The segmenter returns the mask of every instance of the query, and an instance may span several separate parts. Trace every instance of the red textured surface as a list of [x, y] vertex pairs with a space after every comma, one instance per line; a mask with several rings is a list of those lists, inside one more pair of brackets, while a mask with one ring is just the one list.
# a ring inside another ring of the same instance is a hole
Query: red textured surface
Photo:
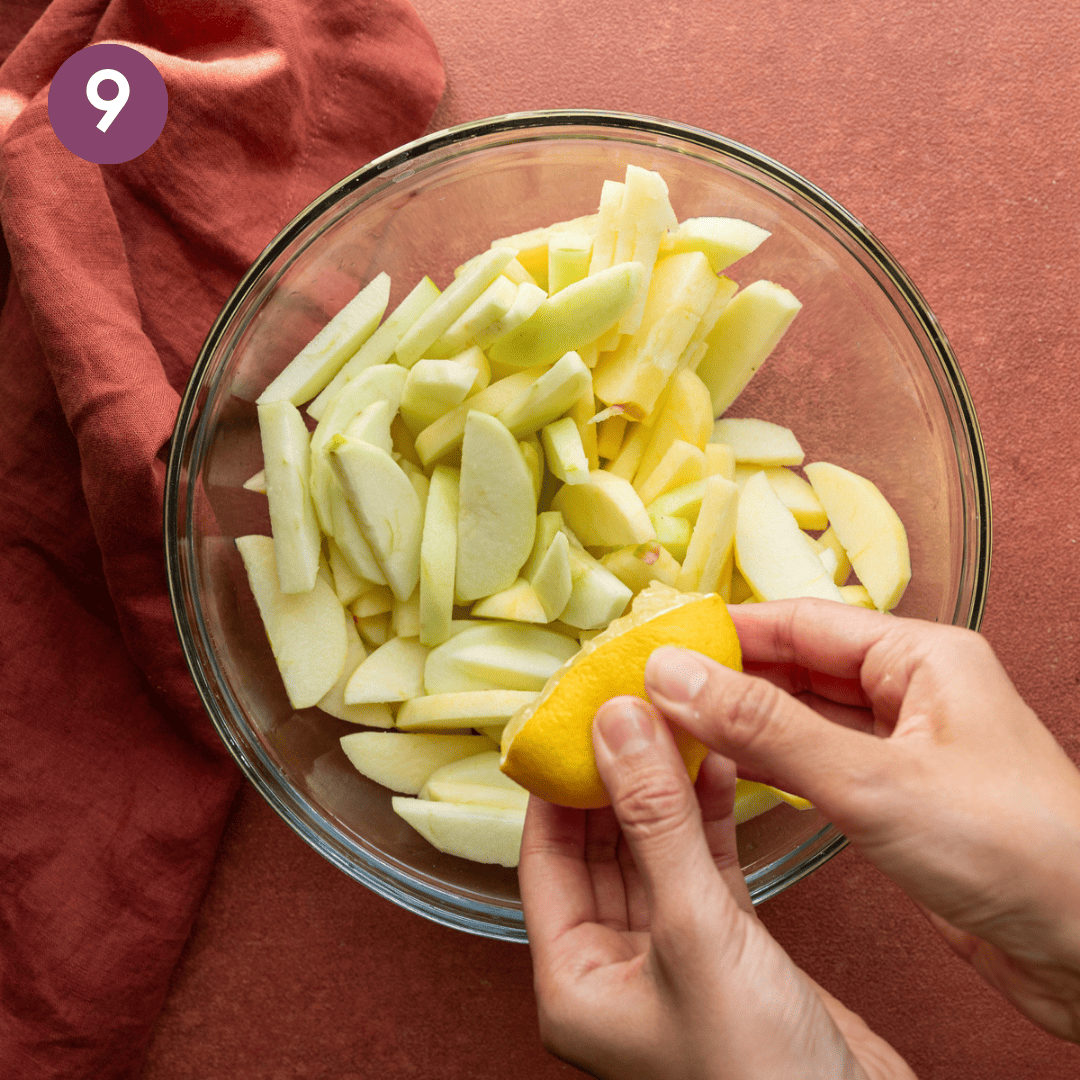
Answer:
[[[434, 128], [521, 108], [600, 107], [652, 114], [707, 127], [772, 155], [828, 191], [875, 232], [913, 277], [950, 337], [971, 388], [987, 448], [995, 517], [994, 565], [984, 629], [1030, 703], [1079, 760], [1080, 604], [1075, 497], [1080, 486], [1075, 278], [1080, 259], [1074, 154], [1080, 130], [1077, 8], [1028, 0], [934, 3], [924, 0], [808, 4], [801, 0], [714, 5], [678, 0], [500, 5], [483, 0], [417, 0], [416, 6], [441, 51], [449, 82]], [[375, 897], [318, 858], [246, 787], [234, 812], [207, 896], [157, 1029], [145, 1080], [330, 1078], [548, 1078], [575, 1073], [545, 1054], [537, 1041], [528, 951], [437, 928]], [[896, 888], [848, 852], [761, 909], [762, 918], [797, 961], [894, 1044], [924, 1080], [1073, 1080], [1080, 1072], [1080, 1050], [1057, 1043], [1020, 1019], [945, 949]]]

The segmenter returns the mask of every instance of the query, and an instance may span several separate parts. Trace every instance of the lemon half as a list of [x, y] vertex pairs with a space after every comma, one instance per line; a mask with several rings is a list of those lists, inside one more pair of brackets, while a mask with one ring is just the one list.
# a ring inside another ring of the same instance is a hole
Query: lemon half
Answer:
[[[695, 650], [733, 669], [741, 670], [741, 650], [735, 628], [724, 601], [714, 594], [683, 593], [656, 581], [636, 596], [629, 614], [615, 620], [551, 676], [537, 700], [521, 708], [509, 721], [502, 735], [500, 768], [507, 776], [545, 800], [569, 807], [592, 810], [611, 803], [596, 766], [591, 739], [592, 720], [601, 704], [614, 697], [627, 694], [645, 698], [644, 673], [647, 660], [656, 647], [671, 645]], [[672, 730], [691, 779], [695, 779], [709, 748], [677, 726]]]

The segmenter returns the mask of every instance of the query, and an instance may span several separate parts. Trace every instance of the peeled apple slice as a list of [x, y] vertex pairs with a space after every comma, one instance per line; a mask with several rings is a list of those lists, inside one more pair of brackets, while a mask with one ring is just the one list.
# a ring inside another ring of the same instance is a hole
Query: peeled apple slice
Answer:
[[398, 728], [405, 731], [438, 728], [477, 727], [504, 722], [520, 708], [535, 699], [536, 693], [501, 689], [464, 692], [438, 693], [417, 697], [403, 703], [398, 712], [396, 722]]
[[845, 469], [825, 462], [815, 462], [806, 466], [804, 470], [828, 517], [836, 536], [846, 552], [857, 575], [878, 609], [884, 611], [894, 608], [911, 578], [910, 557], [906, 533], [899, 517], [877, 487], [869, 480]]
[[396, 795], [392, 800], [393, 810], [441, 852], [478, 862], [513, 867], [518, 865], [525, 814], [524, 810], [405, 798]]
[[244, 562], [249, 582], [290, 702], [296, 710], [316, 705], [337, 681], [343, 670], [347, 655], [346, 614], [327, 577], [320, 571], [312, 589], [304, 593], [288, 594], [281, 591], [277, 574], [273, 540], [268, 536], [251, 535], [236, 538], [236, 546]]
[[451, 762], [492, 749], [490, 740], [484, 735], [447, 735], [423, 733], [374, 732], [358, 732], [341, 737], [340, 745], [353, 765], [361, 774], [394, 791], [415, 796], [431, 774], [437, 769]]
[[380, 273], [335, 315], [265, 389], [256, 402], [260, 405], [286, 400], [297, 406], [311, 399], [323, 389], [368, 338], [379, 324], [389, 300], [391, 278], [385, 273]]
[[667, 234], [660, 247], [661, 254], [691, 251], [698, 251], [705, 254], [714, 273], [719, 274], [734, 262], [753, 251], [772, 234], [768, 231], [747, 221], [732, 218], [710, 217], [698, 217], [682, 221], [676, 230]]

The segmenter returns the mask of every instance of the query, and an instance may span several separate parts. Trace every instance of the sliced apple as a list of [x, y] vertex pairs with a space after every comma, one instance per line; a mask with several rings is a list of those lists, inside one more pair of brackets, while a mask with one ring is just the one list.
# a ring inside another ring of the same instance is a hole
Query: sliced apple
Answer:
[[705, 475], [720, 475], [730, 480], [736, 480], [737, 467], [733, 449], [726, 444], [709, 442], [704, 448], [705, 458]]
[[617, 458], [622, 446], [628, 422], [625, 414], [620, 410], [618, 414], [608, 416], [595, 425], [597, 429], [597, 452], [599, 457], [607, 461], [612, 461]]
[[808, 464], [804, 470], [827, 515], [832, 528], [848, 556], [855, 571], [879, 610], [886, 611], [896, 606], [910, 579], [911, 569], [907, 537], [901, 520], [879, 489], [868, 479], [826, 461]]
[[556, 232], [549, 237], [548, 248], [548, 294], [552, 295], [569, 285], [584, 278], [588, 274], [591, 258], [592, 236], [584, 233], [576, 232]]
[[529, 319], [495, 341], [487, 351], [491, 362], [522, 368], [550, 364], [566, 353], [594, 340], [616, 323], [633, 301], [645, 271], [640, 263], [628, 262], [615, 265], [606, 270], [570, 285], [543, 301]]
[[593, 470], [585, 482], [562, 486], [552, 500], [552, 509], [560, 512], [569, 527], [583, 544], [590, 547], [620, 547], [655, 539], [654, 529], [640, 497], [629, 482], [604, 470]]
[[501, 689], [497, 690], [429, 694], [422, 697], [416, 697], [403, 703], [398, 712], [396, 722], [398, 728], [408, 731], [429, 728], [473, 728], [505, 722], [521, 707], [535, 700], [536, 693]]
[[458, 277], [454, 279], [440, 295], [406, 331], [396, 346], [395, 355], [399, 364], [409, 369], [426, 351], [469, 307], [500, 274], [510, 260], [514, 257], [513, 253], [503, 249], [493, 249], [483, 253]]
[[[488, 798], [514, 800], [504, 805], [525, 808], [529, 793], [499, 770], [500, 751], [493, 750], [451, 763], [436, 770], [427, 781], [419, 794], [419, 798], [440, 801], [455, 801], [451, 796], [452, 792], [467, 788], [478, 788], [497, 794]], [[483, 799], [477, 792], [461, 800], [469, 804], [475, 804]], [[503, 801], [494, 801], [487, 805], [503, 805]]]
[[690, 251], [698, 251], [705, 254], [714, 272], [719, 274], [734, 262], [753, 251], [770, 236], [770, 232], [752, 223], [740, 219], [716, 217], [699, 217], [683, 220], [676, 229], [665, 236], [660, 248], [662, 254]]
[[345, 665], [347, 653], [346, 614], [326, 574], [319, 573], [312, 589], [303, 593], [289, 594], [282, 592], [278, 579], [273, 539], [266, 536], [251, 535], [237, 538], [236, 545], [244, 563], [249, 583], [290, 702], [296, 710], [316, 705], [337, 681]]
[[778, 343], [801, 308], [801, 303], [786, 289], [772, 282], [762, 280], [753, 283], [739, 292], [725, 308], [707, 339], [708, 350], [698, 366], [697, 373], [710, 390], [714, 417], [725, 412]]
[[260, 470], [247, 479], [242, 485], [244, 489], [255, 493], [264, 495], [267, 493], [265, 472], [264, 468]]
[[335, 592], [342, 604], [347, 607], [361, 595], [371, 584], [366, 579], [355, 573], [351, 566], [342, 553], [340, 547], [331, 535], [326, 540], [328, 558]]
[[335, 315], [265, 389], [256, 401], [259, 406], [283, 400], [298, 405], [311, 399], [323, 389], [370, 336], [381, 320], [389, 299], [390, 277], [381, 272]]
[[739, 495], [735, 541], [735, 552], [738, 568], [757, 598], [764, 600], [784, 599], [805, 596], [841, 601], [839, 590], [812, 549], [808, 548], [805, 535], [772, 488], [763, 471], [746, 480]]
[[661, 259], [655, 266], [638, 328], [613, 351], [604, 355], [597, 364], [594, 379], [594, 393], [607, 405], [618, 403], [634, 407], [637, 420], [650, 413], [677, 366], [678, 361], [717, 290], [717, 280], [702, 253], [690, 252]]
[[368, 368], [389, 362], [402, 335], [433, 302], [439, 295], [440, 291], [426, 275], [363, 344], [312, 402], [307, 407], [308, 414], [317, 420], [321, 419], [328, 404], [346, 384]]
[[565, 417], [544, 426], [541, 431], [541, 438], [548, 467], [557, 479], [568, 484], [580, 483], [588, 478], [590, 470], [582, 443], [578, 426], [571, 417]]
[[486, 618], [528, 623], [547, 623], [549, 619], [537, 594], [530, 583], [523, 578], [519, 578], [507, 589], [490, 595], [476, 602], [471, 609], [471, 614], [478, 618]]
[[336, 683], [316, 704], [319, 709], [341, 720], [362, 726], [388, 729], [394, 727], [394, 720], [389, 708], [385, 703], [347, 705], [344, 701], [344, 691], [355, 670], [366, 659], [367, 654], [353, 620], [346, 618], [347, 652], [344, 668]]
[[319, 566], [321, 536], [308, 485], [310, 449], [310, 438], [302, 417], [294, 405], [286, 399], [257, 406], [257, 410], [264, 461], [269, 512], [280, 588], [286, 593], [302, 593], [313, 589]]
[[591, 385], [591, 373], [575, 352], [567, 352], [549, 369], [539, 376], [534, 383], [497, 414], [498, 418], [516, 438], [521, 439], [563, 415]]
[[691, 523], [685, 518], [675, 516], [651, 514], [651, 518], [656, 532], [656, 541], [681, 565], [686, 558], [693, 529]]
[[393, 637], [365, 658], [356, 669], [344, 691], [344, 700], [347, 705], [406, 701], [424, 694], [424, 668], [428, 650], [414, 638]]
[[541, 287], [547, 289], [548, 242], [552, 234], [562, 232], [593, 233], [597, 223], [597, 214], [591, 214], [492, 241], [492, 248], [508, 248], [514, 253], [518, 261], [530, 274]]
[[392, 414], [388, 401], [380, 400], [368, 406], [348, 424], [343, 434], [346, 439], [353, 441], [367, 442], [382, 449], [388, 454], [392, 453], [393, 445], [391, 433]]
[[420, 359], [409, 369], [400, 403], [400, 414], [407, 428], [414, 436], [461, 403], [471, 391], [476, 378], [477, 371], [452, 359]]
[[407, 600], [402, 601], [395, 598], [391, 614], [391, 628], [395, 636], [402, 638], [419, 638], [420, 629], [419, 585]]
[[506, 316], [518, 295], [519, 287], [500, 273], [431, 346], [426, 349], [424, 355], [430, 358], [449, 358], [462, 351], [476, 340], [477, 336], [495, 321]]
[[[326, 491], [331, 516], [331, 535], [349, 566], [359, 577], [378, 586], [386, 586], [386, 578], [370, 546], [363, 534], [336, 474], [331, 472]], [[328, 463], [324, 463], [327, 469], [332, 468]]]
[[420, 553], [419, 599], [420, 609], [420, 625], [419, 640], [428, 647], [440, 644], [449, 637], [453, 611], [455, 570], [456, 566], [459, 498], [459, 471], [439, 464], [433, 471], [426, 508]]
[[513, 867], [518, 866], [525, 810], [407, 798], [394, 795], [392, 802], [393, 810], [439, 851], [476, 862]]
[[675, 588], [681, 566], [658, 540], [641, 545], [629, 546], [607, 554], [600, 560], [602, 565], [622, 581], [635, 595], [655, 580]]
[[394, 596], [390, 589], [384, 586], [377, 586], [363, 592], [351, 605], [352, 612], [356, 618], [363, 618], [373, 615], [392, 612], [394, 603]]
[[425, 686], [428, 694], [464, 691], [504, 689], [538, 692], [553, 672], [578, 650], [577, 642], [555, 631], [519, 623], [479, 623], [463, 630], [429, 653], [425, 668]]
[[340, 745], [352, 764], [361, 774], [394, 791], [416, 796], [431, 774], [437, 769], [452, 762], [472, 755], [491, 751], [491, 741], [484, 735], [448, 735], [425, 733], [380, 732], [358, 732], [342, 736]]
[[569, 599], [560, 616], [561, 623], [582, 630], [603, 629], [613, 619], [621, 615], [632, 598], [632, 591], [609, 570], [580, 547], [572, 544], [568, 549], [572, 585]]
[[542, 375], [542, 370], [518, 372], [491, 383], [487, 388], [471, 397], [426, 428], [415, 439], [415, 450], [426, 468], [459, 447], [462, 441], [468, 414], [474, 411], [495, 414], [500, 412], [527, 390]]
[[690, 483], [671, 490], [650, 503], [646, 509], [652, 519], [662, 516], [671, 516], [686, 519], [691, 525], [696, 523], [705, 491], [703, 480]]
[[644, 484], [676, 440], [682, 440], [703, 450], [713, 433], [713, 422], [709, 392], [695, 372], [685, 368], [674, 375], [659, 415], [643, 422], [642, 427], [652, 431], [634, 478], [635, 484]]
[[497, 318], [476, 335], [476, 343], [479, 347], [486, 350], [497, 340], [519, 326], [532, 316], [547, 297], [545, 290], [535, 283], [526, 282], [519, 286], [513, 302], [505, 314]]
[[389, 586], [398, 599], [407, 599], [416, 587], [419, 577], [420, 546], [423, 528], [423, 509], [415, 488], [400, 466], [384, 451], [370, 443], [342, 441], [331, 449], [330, 459], [360, 526], [362, 534], [369, 545]]
[[529, 581], [545, 615], [545, 622], [559, 618], [569, 602], [573, 584], [569, 550], [569, 541], [564, 533], [558, 532], [552, 539]]
[[739, 464], [736, 469], [736, 482], [742, 483], [757, 471], [764, 471], [772, 487], [802, 529], [825, 529], [829, 522], [820, 501], [808, 482], [799, 475], [784, 467], [765, 467]]
[[837, 564], [834, 574], [834, 580], [838, 586], [843, 586], [847, 581], [852, 569], [850, 560], [831, 525], [816, 539], [820, 545], [830, 548], [836, 556]]
[[705, 475], [705, 453], [696, 446], [681, 439], [675, 439], [655, 468], [650, 471], [643, 482], [635, 481], [634, 486], [646, 506], [660, 496], [674, 489], [703, 479]]
[[732, 447], [737, 464], [753, 464], [765, 467], [792, 466], [801, 465], [805, 456], [801, 446], [791, 429], [763, 420], [751, 418], [729, 419], [718, 419], [713, 426], [711, 441]]
[[730, 562], [735, 535], [740, 490], [737, 484], [720, 476], [711, 476], [704, 479], [701, 506], [675, 587], [684, 592], [720, 593], [724, 581], [730, 582], [730, 569], [725, 570], [725, 564]]

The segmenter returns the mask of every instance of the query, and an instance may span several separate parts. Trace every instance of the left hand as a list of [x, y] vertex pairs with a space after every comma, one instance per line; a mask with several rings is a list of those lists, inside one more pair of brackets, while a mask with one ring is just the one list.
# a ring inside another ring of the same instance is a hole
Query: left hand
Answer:
[[910, 1080], [915, 1075], [892, 1048], [798, 968], [757, 919], [738, 863], [733, 816], [735, 773], [733, 763], [713, 753], [706, 759], [694, 791], [667, 727], [655, 709], [636, 698], [616, 698], [599, 709], [593, 731], [597, 765], [614, 804], [602, 810], [577, 811], [530, 798], [518, 872], [532, 953], [542, 1039], [551, 1052], [598, 1077], [632, 1080], [784, 1080], [815, 1078]]

